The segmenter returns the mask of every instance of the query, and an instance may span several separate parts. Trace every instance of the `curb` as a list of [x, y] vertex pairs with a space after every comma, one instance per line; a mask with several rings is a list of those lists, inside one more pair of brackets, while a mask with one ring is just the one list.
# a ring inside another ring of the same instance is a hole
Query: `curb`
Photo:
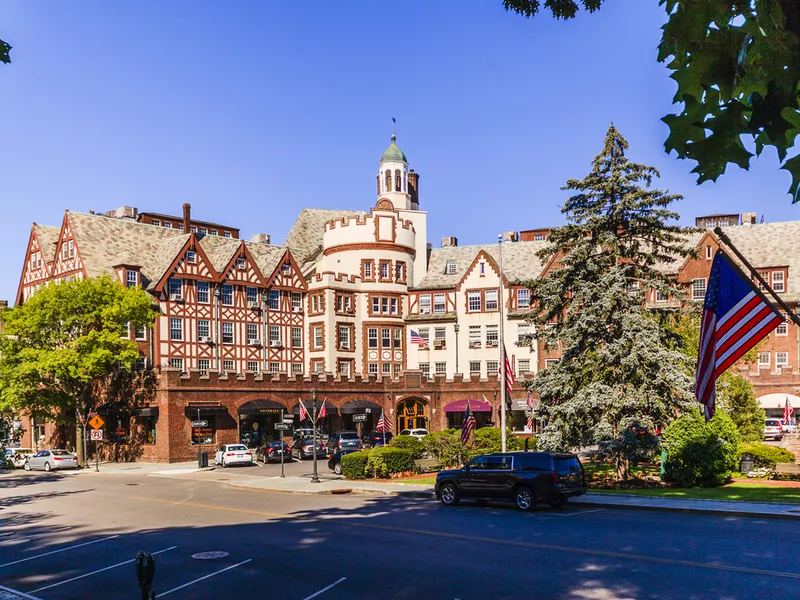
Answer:
[[301, 495], [366, 495], [389, 496], [407, 497], [425, 499], [434, 499], [434, 491], [412, 490], [405, 491], [401, 490], [388, 490], [357, 488], [340, 488], [329, 490], [322, 490], [318, 491], [283, 489], [257, 487], [245, 484], [240, 484], [232, 482], [227, 482], [227, 487], [252, 491], [275, 493], [283, 493]]
[[583, 502], [579, 499], [570, 499], [570, 505], [579, 505], [589, 507], [599, 507], [623, 510], [653, 511], [677, 513], [690, 514], [697, 514], [717, 516], [725, 516], [764, 519], [785, 520], [800, 520], [800, 511], [797, 515], [793, 515], [782, 513], [765, 513], [751, 512], [736, 510], [729, 510], [682, 507], [672, 506], [653, 506], [607, 503], [599, 502]]

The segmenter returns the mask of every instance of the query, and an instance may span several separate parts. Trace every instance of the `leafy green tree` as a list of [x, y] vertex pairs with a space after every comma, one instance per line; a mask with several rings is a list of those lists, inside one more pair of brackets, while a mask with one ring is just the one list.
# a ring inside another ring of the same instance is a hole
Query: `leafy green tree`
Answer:
[[[107, 277], [102, 277], [48, 285], [41, 289], [24, 304], [3, 312], [4, 331], [0, 339], [0, 405], [64, 421], [77, 418], [76, 425], [80, 432], [80, 418], [104, 403], [106, 399], [135, 398], [135, 392], [125, 391], [120, 384], [130, 377], [123, 374], [133, 370], [139, 354], [135, 343], [128, 338], [129, 324], [133, 327], [152, 326], [156, 316], [151, 297], [140, 288], [127, 288]], [[80, 461], [84, 460], [81, 442], [76, 444]]]
[[683, 295], [670, 278], [657, 269], [660, 263], [691, 253], [684, 245], [686, 229], [670, 223], [679, 216], [667, 207], [680, 197], [649, 187], [658, 173], [654, 168], [629, 161], [625, 155], [628, 144], [613, 125], [606, 135], [604, 150], [594, 159], [591, 172], [582, 180], [569, 179], [565, 188], [575, 192], [562, 209], [568, 224], [552, 230], [548, 245], [538, 255], [545, 264], [553, 260], [553, 267], [546, 276], [529, 282], [534, 307], [527, 317], [537, 326], [535, 336], [549, 348], [562, 347], [562, 360], [538, 373], [532, 384], [541, 396], [540, 414], [548, 421], [538, 441], [540, 449], [563, 450], [601, 442], [615, 451], [616, 478], [628, 479], [627, 430], [632, 426], [651, 430], [668, 423], [692, 403], [692, 380], [687, 374], [685, 355], [671, 347], [656, 315], [646, 308], [643, 293], [655, 288], [668, 296]]
[[[800, 201], [800, 156], [786, 158], [800, 132], [800, 2], [793, 0], [658, 0], [665, 7], [666, 19], [659, 48], [658, 61], [666, 63], [678, 87], [672, 102], [681, 107], [677, 114], [670, 114], [662, 118], [671, 131], [664, 145], [667, 152], [675, 151], [679, 157], [697, 161], [693, 172], [698, 173], [698, 183], [717, 179], [731, 162], [747, 170], [753, 155], [743, 144], [743, 138], [753, 140], [757, 156], [768, 146], [775, 148], [784, 169], [790, 172], [792, 179], [790, 190], [795, 202]], [[579, 9], [578, 1], [570, 0], [548, 0], [544, 4], [558, 19], [574, 18]], [[529, 18], [540, 10], [540, 0], [502, 0], [506, 9]], [[582, 0], [583, 7], [590, 12], [600, 9], [601, 0]]]

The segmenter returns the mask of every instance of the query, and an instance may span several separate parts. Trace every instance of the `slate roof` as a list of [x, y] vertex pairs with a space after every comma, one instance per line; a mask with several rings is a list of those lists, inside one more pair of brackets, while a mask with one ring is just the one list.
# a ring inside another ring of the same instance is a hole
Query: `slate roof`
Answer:
[[322, 245], [324, 223], [329, 220], [348, 216], [365, 215], [365, 211], [351, 210], [335, 210], [303, 208], [292, 227], [283, 245], [290, 248], [298, 264], [302, 264], [316, 249]]
[[44, 262], [52, 262], [55, 257], [56, 247], [60, 234], [61, 229], [58, 227], [34, 224], [33, 228], [37, 236], [42, 254]]
[[[654, 268], [659, 272], [670, 275], [676, 275], [678, 272], [678, 268], [683, 264], [686, 259], [686, 257], [675, 255], [672, 260], [663, 262], [656, 264]], [[692, 232], [685, 236], [685, 246], [688, 248], [695, 248], [707, 230], [703, 229], [698, 231]]]
[[242, 240], [208, 235], [203, 235], [199, 240], [200, 245], [208, 256], [214, 269], [218, 272], [222, 272], [229, 263], [233, 257], [239, 250]]
[[[427, 276], [414, 289], [418, 290], [427, 289], [453, 289], [459, 283], [478, 254], [482, 250], [491, 256], [495, 261], [499, 262], [498, 244], [489, 244], [488, 245], [454, 246], [433, 249], [430, 254]], [[547, 245], [547, 241], [531, 241], [529, 242], [511, 242], [504, 244], [503, 253], [503, 269], [505, 278], [511, 282], [533, 279], [540, 274], [544, 266], [536, 253]], [[456, 261], [456, 269], [454, 274], [445, 273], [447, 263], [452, 260]]]
[[263, 276], [268, 279], [276, 269], [286, 251], [286, 247], [255, 243], [248, 243], [247, 247]]

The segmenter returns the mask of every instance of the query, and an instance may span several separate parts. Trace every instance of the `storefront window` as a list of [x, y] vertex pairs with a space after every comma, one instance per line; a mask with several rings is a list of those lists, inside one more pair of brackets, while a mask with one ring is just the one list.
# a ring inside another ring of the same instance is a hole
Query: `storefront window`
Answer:
[[210, 444], [214, 442], [215, 416], [203, 416], [201, 420], [207, 421], [207, 427], [192, 427], [191, 435], [193, 444]]
[[143, 436], [143, 444], [153, 445], [156, 444], [156, 427], [157, 417], [153, 416], [148, 417], [138, 417], [137, 421]]

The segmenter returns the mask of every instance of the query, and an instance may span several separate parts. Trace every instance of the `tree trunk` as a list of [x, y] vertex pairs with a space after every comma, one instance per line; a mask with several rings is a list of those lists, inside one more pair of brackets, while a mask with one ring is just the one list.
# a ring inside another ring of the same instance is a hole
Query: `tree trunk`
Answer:
[[84, 443], [83, 445], [84, 430], [79, 417], [76, 413], [75, 445], [78, 464], [84, 468], [86, 465], [86, 458], [84, 455]]
[[621, 452], [617, 454], [615, 462], [615, 480], [618, 481], [627, 480], [629, 477], [629, 462], [627, 456]]

